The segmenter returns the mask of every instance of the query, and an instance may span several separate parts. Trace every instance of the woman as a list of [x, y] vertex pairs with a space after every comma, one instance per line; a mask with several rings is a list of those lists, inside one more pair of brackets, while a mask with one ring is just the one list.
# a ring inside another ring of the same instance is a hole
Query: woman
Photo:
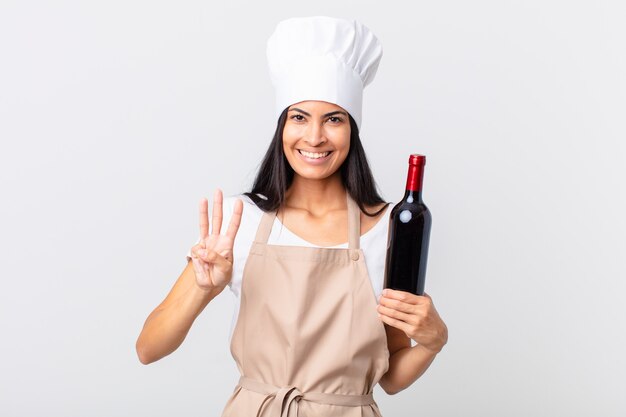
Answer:
[[150, 363], [174, 351], [183, 341], [196, 316], [228, 285], [239, 299], [231, 328], [231, 352], [242, 375], [221, 416], [381, 416], [371, 393], [376, 382], [390, 395], [405, 389], [423, 373], [447, 341], [447, 329], [428, 295], [420, 296], [401, 291], [382, 290], [382, 270], [385, 254], [389, 205], [377, 193], [359, 136], [362, 89], [373, 79], [383, 49], [368, 28], [354, 21], [319, 16], [291, 19], [281, 22], [268, 42], [270, 70], [277, 94], [276, 110], [279, 115], [277, 128], [251, 191], [240, 198], [229, 198], [228, 228], [222, 235], [223, 197], [220, 190], [215, 191], [210, 234], [207, 199], [200, 200], [200, 240], [191, 249], [187, 266], [164, 301], [149, 316], [136, 345], [141, 362]]

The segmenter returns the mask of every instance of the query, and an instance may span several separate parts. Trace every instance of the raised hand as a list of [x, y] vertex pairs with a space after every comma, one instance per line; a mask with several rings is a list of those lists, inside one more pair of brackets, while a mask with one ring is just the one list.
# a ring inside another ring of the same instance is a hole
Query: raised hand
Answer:
[[225, 287], [232, 278], [234, 240], [240, 224], [243, 207], [243, 202], [239, 199], [235, 200], [232, 216], [225, 234], [220, 234], [222, 224], [223, 204], [223, 197], [222, 192], [219, 188], [214, 192], [212, 216], [212, 227], [209, 235], [208, 204], [207, 198], [202, 198], [199, 205], [200, 225], [200, 242], [191, 248], [191, 256], [197, 284], [200, 288], [207, 291], [217, 288], [221, 289]]

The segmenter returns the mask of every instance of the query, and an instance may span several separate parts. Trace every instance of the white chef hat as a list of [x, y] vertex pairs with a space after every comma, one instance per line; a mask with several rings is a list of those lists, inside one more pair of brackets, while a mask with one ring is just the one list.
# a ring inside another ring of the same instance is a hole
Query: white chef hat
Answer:
[[361, 125], [363, 88], [374, 80], [382, 54], [382, 46], [370, 29], [357, 21], [324, 16], [292, 18], [279, 22], [267, 42], [267, 54], [270, 76], [275, 89], [276, 97], [275, 111], [277, 119], [285, 108], [300, 101], [315, 100], [330, 102], [342, 107], [353, 117], [359, 129]]

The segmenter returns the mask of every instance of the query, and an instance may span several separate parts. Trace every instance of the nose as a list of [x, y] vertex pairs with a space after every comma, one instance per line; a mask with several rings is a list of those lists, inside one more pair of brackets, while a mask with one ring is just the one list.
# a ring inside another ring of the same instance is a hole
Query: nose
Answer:
[[316, 123], [311, 123], [307, 131], [305, 141], [313, 147], [317, 146], [327, 141], [324, 130], [322, 126]]

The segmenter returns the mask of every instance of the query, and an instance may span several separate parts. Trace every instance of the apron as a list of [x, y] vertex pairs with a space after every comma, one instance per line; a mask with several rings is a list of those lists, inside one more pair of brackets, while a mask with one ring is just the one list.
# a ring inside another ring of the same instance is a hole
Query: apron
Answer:
[[373, 389], [389, 366], [389, 353], [384, 325], [377, 315], [377, 302], [359, 243], [360, 233], [360, 211], [357, 204], [346, 191], [348, 207], [348, 248], [324, 248], [267, 244], [277, 211], [263, 214], [243, 272], [239, 315], [233, 332], [230, 349], [241, 375], [238, 383], [223, 410], [222, 417], [382, 417], [373, 395]]

